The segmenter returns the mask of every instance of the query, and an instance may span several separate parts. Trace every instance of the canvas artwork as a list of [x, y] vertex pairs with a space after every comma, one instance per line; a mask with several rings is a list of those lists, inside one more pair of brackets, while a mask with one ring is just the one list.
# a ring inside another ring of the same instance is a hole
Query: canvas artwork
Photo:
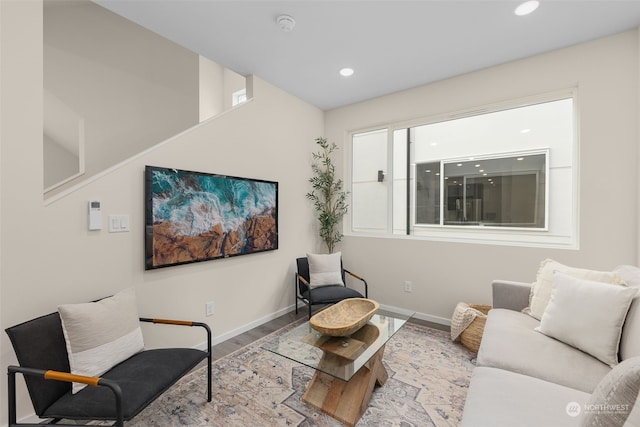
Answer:
[[145, 173], [146, 209], [145, 268], [150, 269], [272, 250], [278, 248], [278, 183], [269, 181], [157, 167], [147, 166]]

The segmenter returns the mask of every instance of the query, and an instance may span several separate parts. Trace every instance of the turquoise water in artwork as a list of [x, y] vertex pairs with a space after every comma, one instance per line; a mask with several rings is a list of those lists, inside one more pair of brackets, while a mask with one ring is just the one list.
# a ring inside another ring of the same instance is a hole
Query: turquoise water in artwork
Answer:
[[195, 236], [209, 231], [218, 224], [222, 225], [224, 232], [236, 230], [246, 221], [253, 217], [263, 215], [275, 215], [277, 200], [277, 185], [273, 183], [248, 180], [222, 176], [196, 174], [182, 171], [152, 171], [153, 223], [171, 222], [177, 235]]

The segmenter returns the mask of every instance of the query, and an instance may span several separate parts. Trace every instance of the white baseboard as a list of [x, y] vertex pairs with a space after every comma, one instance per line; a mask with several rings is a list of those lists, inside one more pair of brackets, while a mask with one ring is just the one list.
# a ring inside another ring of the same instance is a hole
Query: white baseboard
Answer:
[[[232, 330], [220, 335], [212, 337], [212, 345], [216, 345], [259, 326], [277, 318], [294, 310], [294, 305], [289, 306], [284, 308], [261, 318], [255, 320], [238, 328]], [[193, 347], [194, 348], [206, 351], [207, 344], [206, 340]]]
[[[423, 313], [416, 312], [413, 316], [414, 318], [430, 322], [447, 326], [451, 327], [451, 320], [447, 318], [444, 318]], [[395, 306], [385, 305], [381, 304], [381, 308], [385, 310], [391, 311], [406, 312], [408, 309], [403, 309]]]
[[451, 319], [445, 318], [440, 317], [422, 313], [417, 313], [413, 316], [418, 319], [428, 321], [434, 323], [443, 325], [451, 327]]

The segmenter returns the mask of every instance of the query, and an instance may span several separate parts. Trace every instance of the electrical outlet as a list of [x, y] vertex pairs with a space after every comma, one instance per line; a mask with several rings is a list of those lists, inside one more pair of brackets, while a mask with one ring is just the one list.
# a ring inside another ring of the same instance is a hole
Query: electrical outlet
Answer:
[[206, 316], [210, 316], [214, 314], [214, 302], [212, 301], [210, 301], [205, 304], [205, 308]]
[[405, 281], [404, 286], [404, 291], [407, 292], [412, 292], [412, 282], [410, 281]]

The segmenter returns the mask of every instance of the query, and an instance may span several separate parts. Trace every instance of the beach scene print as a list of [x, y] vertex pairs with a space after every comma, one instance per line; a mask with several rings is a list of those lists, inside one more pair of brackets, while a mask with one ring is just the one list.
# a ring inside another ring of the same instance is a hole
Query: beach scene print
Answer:
[[151, 258], [147, 253], [147, 267], [151, 268], [277, 249], [277, 183], [273, 182], [199, 173], [170, 169], [147, 167], [147, 191], [151, 191], [151, 212], [147, 211], [147, 215], [151, 215], [151, 227], [147, 218], [147, 237], [151, 239]]

